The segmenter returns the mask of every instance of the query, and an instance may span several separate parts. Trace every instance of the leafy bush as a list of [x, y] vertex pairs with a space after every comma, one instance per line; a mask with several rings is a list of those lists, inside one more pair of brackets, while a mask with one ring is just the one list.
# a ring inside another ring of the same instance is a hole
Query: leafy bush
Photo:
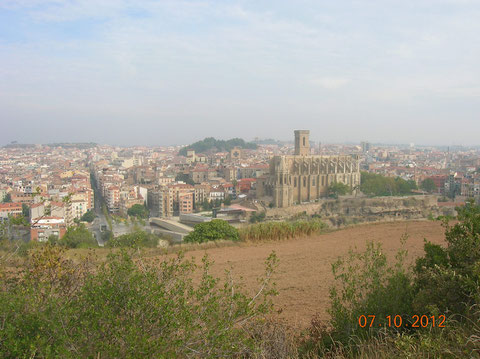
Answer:
[[386, 256], [382, 251], [381, 244], [369, 242], [366, 249], [363, 253], [350, 251], [348, 257], [339, 259], [331, 266], [334, 277], [338, 282], [338, 286], [332, 286], [330, 290], [331, 306], [329, 310], [335, 339], [347, 343], [351, 336], [367, 336], [379, 328], [361, 328], [358, 324], [359, 315], [375, 314], [379, 320], [385, 321], [387, 315], [398, 314], [404, 316], [404, 322], [408, 320], [412, 311], [413, 290], [411, 274], [404, 269], [404, 260], [407, 252], [403, 249], [397, 253], [397, 262], [393, 265], [389, 265]]
[[[462, 208], [457, 208], [459, 222], [451, 227], [445, 218], [447, 248], [425, 241], [425, 255], [417, 259], [414, 271], [407, 271], [404, 262], [406, 250], [398, 251], [395, 264], [389, 264], [380, 244], [368, 243], [365, 251], [361, 253], [351, 251], [345, 258], [341, 258], [331, 266], [337, 283], [331, 289], [330, 324], [314, 319], [301, 348], [305, 352], [313, 350], [318, 354], [335, 353], [340, 357], [367, 357], [374, 356], [379, 358], [402, 357], [429, 357], [442, 358], [475, 357], [480, 350], [480, 276], [480, 208], [471, 202]], [[403, 325], [399, 328], [381, 328], [377, 326], [361, 328], [358, 322], [360, 315], [374, 315], [384, 322], [387, 315], [400, 315], [404, 324], [411, 324], [413, 314], [428, 315], [447, 315], [446, 328], [429, 328], [414, 330]]]
[[[159, 241], [158, 237], [154, 235], [141, 230], [136, 230], [136, 231], [113, 238], [108, 239], [105, 244], [105, 247], [115, 248], [116, 247], [128, 247], [132, 248], [147, 247], [157, 247]], [[106, 233], [112, 233], [107, 231]]]
[[417, 278], [417, 292], [415, 304], [417, 310], [432, 313], [450, 311], [457, 313], [464, 314], [471, 305], [480, 304], [480, 207], [471, 202], [461, 208], [457, 208], [459, 222], [451, 227], [446, 218], [444, 222], [447, 248], [427, 242], [424, 247], [426, 253], [424, 257], [417, 259], [415, 270]]
[[237, 229], [226, 222], [226, 221], [218, 219], [214, 219], [209, 222], [202, 223], [195, 225], [194, 230], [186, 236], [184, 238], [184, 242], [192, 242], [201, 243], [211, 241], [220, 240], [222, 239], [235, 241], [239, 240], [239, 234]]
[[[64, 258], [62, 247], [46, 245], [30, 257], [24, 272], [13, 278], [0, 277], [0, 309], [2, 326], [0, 332], [0, 358], [131, 358], [244, 357], [253, 355], [261, 349], [258, 339], [249, 334], [248, 328], [271, 311], [271, 298], [276, 292], [270, 279], [278, 262], [274, 253], [267, 259], [265, 275], [260, 280], [260, 288], [255, 295], [247, 295], [241, 285], [235, 283], [230, 275], [223, 282], [209, 274], [211, 263], [205, 256], [200, 267], [196, 266], [193, 260], [184, 260], [183, 256], [150, 265], [137, 266], [132, 258], [125, 251], [109, 255], [106, 263], [95, 269], [88, 266], [89, 260], [78, 264]], [[192, 278], [198, 270], [201, 278], [194, 283]]]

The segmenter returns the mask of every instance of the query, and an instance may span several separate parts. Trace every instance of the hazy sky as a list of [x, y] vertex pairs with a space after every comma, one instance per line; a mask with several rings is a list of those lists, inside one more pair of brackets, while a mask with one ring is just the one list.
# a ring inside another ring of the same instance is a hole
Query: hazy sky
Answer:
[[326, 142], [361, 141], [430, 144], [480, 144], [480, 1], [472, 0], [290, 0], [216, 0], [69, 0], [0, 0], [0, 145], [15, 140], [28, 143], [83, 141], [116, 144], [165, 145], [187, 143], [209, 136], [220, 138], [234, 137], [292, 139], [294, 129], [311, 129], [311, 140]]

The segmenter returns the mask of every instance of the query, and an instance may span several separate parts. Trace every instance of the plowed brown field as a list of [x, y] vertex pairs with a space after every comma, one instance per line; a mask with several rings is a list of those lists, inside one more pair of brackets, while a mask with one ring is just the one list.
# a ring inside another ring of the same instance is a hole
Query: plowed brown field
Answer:
[[444, 244], [444, 229], [438, 222], [428, 221], [408, 221], [388, 223], [361, 225], [316, 236], [307, 238], [255, 244], [243, 244], [236, 246], [192, 251], [187, 253], [187, 257], [201, 258], [206, 252], [214, 262], [212, 272], [217, 276], [222, 276], [225, 269], [232, 266], [235, 279], [243, 276], [243, 281], [249, 290], [253, 290], [259, 286], [256, 280], [264, 271], [264, 261], [272, 251], [276, 252], [280, 261], [275, 279], [279, 293], [275, 300], [276, 309], [280, 312], [279, 316], [287, 320], [291, 325], [303, 327], [308, 325], [313, 315], [318, 313], [323, 320], [329, 318], [327, 313], [329, 288], [333, 282], [333, 277], [331, 271], [331, 264], [339, 256], [346, 254], [350, 248], [356, 247], [360, 250], [364, 250], [366, 241], [371, 240], [381, 242], [388, 257], [392, 258], [401, 247], [400, 239], [405, 232], [408, 236], [406, 244], [409, 254], [409, 261], [413, 264], [413, 259], [423, 254], [423, 240], [426, 239], [434, 243]]

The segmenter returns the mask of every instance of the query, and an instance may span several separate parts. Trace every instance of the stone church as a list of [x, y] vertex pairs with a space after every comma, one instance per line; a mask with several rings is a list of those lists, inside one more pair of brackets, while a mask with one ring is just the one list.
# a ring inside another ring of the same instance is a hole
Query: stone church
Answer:
[[280, 156], [274, 156], [270, 161], [269, 175], [259, 179], [257, 186], [257, 197], [261, 198], [267, 196], [272, 197], [274, 206], [279, 207], [287, 207], [304, 202], [309, 202], [326, 196], [328, 186], [334, 183], [339, 182], [346, 184], [355, 192], [360, 183], [359, 159], [357, 155], [344, 155], [332, 156], [310, 155], [309, 130], [295, 130], [295, 150], [294, 155]]

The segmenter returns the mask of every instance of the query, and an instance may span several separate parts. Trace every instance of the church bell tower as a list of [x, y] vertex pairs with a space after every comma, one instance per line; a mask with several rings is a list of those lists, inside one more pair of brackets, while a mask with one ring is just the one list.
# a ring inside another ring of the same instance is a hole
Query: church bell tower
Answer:
[[294, 131], [295, 137], [295, 150], [294, 155], [299, 156], [305, 156], [310, 155], [309, 130], [296, 130]]

